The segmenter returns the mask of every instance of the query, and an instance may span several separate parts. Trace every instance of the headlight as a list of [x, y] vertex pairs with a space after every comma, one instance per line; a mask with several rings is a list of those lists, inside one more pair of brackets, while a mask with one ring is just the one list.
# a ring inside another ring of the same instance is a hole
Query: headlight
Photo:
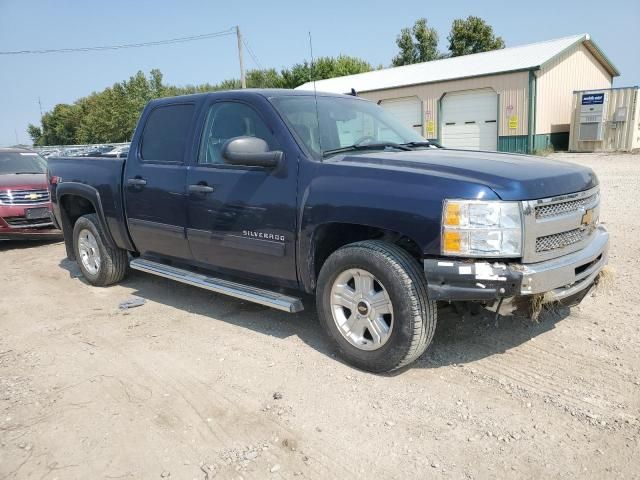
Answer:
[[443, 255], [478, 257], [520, 257], [522, 253], [522, 222], [519, 202], [460, 200], [445, 200], [443, 208], [441, 248]]

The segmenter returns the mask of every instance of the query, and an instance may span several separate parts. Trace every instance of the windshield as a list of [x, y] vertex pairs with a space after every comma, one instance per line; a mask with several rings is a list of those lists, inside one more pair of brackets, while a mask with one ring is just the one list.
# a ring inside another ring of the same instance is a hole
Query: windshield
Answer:
[[272, 102], [311, 153], [317, 158], [322, 158], [323, 153], [355, 145], [380, 145], [381, 150], [390, 144], [404, 144], [412, 142], [425, 142], [425, 139], [416, 132], [403, 124], [381, 107], [371, 102], [351, 97], [340, 97], [318, 96], [316, 113], [316, 100], [313, 95], [305, 96], [283, 96], [271, 98]]
[[46, 173], [46, 161], [36, 153], [30, 152], [0, 152], [0, 175], [13, 174]]

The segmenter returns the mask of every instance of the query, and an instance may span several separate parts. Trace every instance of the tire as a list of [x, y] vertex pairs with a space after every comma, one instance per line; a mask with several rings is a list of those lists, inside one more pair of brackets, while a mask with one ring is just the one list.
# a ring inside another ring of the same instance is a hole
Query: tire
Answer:
[[[428, 299], [426, 278], [420, 264], [404, 250], [387, 242], [371, 240], [350, 244], [337, 250], [326, 260], [319, 274], [316, 295], [316, 301], [320, 322], [330, 339], [335, 343], [342, 358], [357, 368], [377, 373], [389, 372], [406, 366], [422, 355], [432, 340], [437, 321], [437, 303]], [[350, 292], [346, 296], [349, 300], [345, 302], [343, 293], [347, 287], [358, 295], [355, 281], [369, 285], [361, 279], [368, 272], [374, 279], [373, 288], [363, 288], [372, 293], [359, 298], [371, 298], [370, 305], [354, 304]], [[353, 305], [361, 320], [351, 321], [353, 312], [339, 303], [345, 303]], [[366, 315], [377, 319], [376, 324], [383, 320], [382, 328], [376, 327], [372, 330], [365, 325], [374, 325]], [[381, 312], [391, 310], [393, 314], [379, 315], [374, 303], [382, 304]], [[392, 307], [387, 306], [375, 299], [386, 298]], [[357, 322], [358, 326], [351, 331], [347, 327]], [[364, 325], [364, 334], [360, 336], [357, 332]], [[374, 329], [383, 333], [373, 335]], [[386, 340], [381, 342], [384, 333]]]
[[[104, 233], [96, 214], [88, 214], [79, 218], [74, 225], [73, 238], [73, 244], [76, 260], [84, 276], [89, 283], [95, 286], [107, 286], [118, 282], [125, 277], [128, 266], [128, 256], [127, 251], [116, 247], [110, 247], [106, 241]], [[83, 260], [83, 251], [86, 253], [89, 244], [91, 249], [99, 255], [90, 256], [96, 262]]]

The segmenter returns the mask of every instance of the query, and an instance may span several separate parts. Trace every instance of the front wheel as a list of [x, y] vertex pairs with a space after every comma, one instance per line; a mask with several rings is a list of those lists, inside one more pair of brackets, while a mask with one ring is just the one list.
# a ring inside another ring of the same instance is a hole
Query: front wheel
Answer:
[[88, 214], [79, 218], [74, 225], [73, 237], [76, 260], [84, 276], [90, 284], [97, 286], [106, 286], [122, 280], [126, 274], [128, 263], [127, 251], [116, 247], [110, 247], [105, 239], [103, 231], [96, 214]]
[[433, 336], [437, 320], [436, 303], [428, 300], [426, 279], [419, 263], [401, 248], [383, 241], [364, 241], [342, 247], [332, 254], [324, 264], [319, 275], [316, 302], [321, 323], [329, 336], [336, 344], [342, 357], [358, 368], [378, 373], [396, 370], [414, 361], [426, 350]]

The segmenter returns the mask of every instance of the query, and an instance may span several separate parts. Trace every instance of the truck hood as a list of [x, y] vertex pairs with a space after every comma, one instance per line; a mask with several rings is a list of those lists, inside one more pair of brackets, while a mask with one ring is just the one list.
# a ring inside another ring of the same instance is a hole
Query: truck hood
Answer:
[[0, 190], [13, 189], [47, 189], [46, 174], [10, 174], [0, 175]]
[[597, 185], [598, 181], [594, 172], [589, 168], [574, 164], [541, 157], [493, 152], [440, 149], [425, 149], [421, 150], [396, 152], [387, 151], [359, 153], [333, 157], [331, 161], [356, 165], [398, 170], [442, 177], [448, 177], [483, 185], [492, 189], [502, 200], [527, 200], [551, 197], [586, 190]]

